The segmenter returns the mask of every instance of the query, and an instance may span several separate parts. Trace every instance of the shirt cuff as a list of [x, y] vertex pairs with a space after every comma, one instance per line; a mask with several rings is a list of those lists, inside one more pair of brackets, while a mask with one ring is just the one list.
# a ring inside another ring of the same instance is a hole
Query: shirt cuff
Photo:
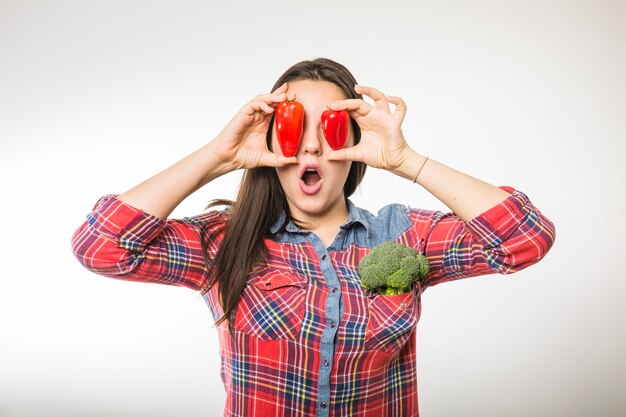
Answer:
[[470, 220], [466, 225], [471, 232], [482, 244], [486, 248], [491, 248], [499, 245], [510, 237], [524, 222], [528, 214], [533, 209], [529, 199], [524, 193], [509, 186], [498, 187], [512, 194], [500, 203]]
[[125, 249], [133, 251], [143, 251], [148, 243], [158, 236], [166, 224], [166, 220], [147, 213], [124, 202], [118, 198], [118, 194], [109, 194], [102, 197], [97, 201], [92, 210], [87, 216], [87, 220], [90, 227], [97, 233], [104, 236], [113, 241], [117, 242], [118, 246]]

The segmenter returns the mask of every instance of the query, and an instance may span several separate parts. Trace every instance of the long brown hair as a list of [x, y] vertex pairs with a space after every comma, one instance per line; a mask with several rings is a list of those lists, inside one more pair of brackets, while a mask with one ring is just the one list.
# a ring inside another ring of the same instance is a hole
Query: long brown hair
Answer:
[[[220, 302], [224, 315], [216, 322], [216, 326], [228, 319], [229, 331], [233, 334], [233, 314], [240, 297], [245, 288], [248, 274], [259, 263], [266, 259], [267, 251], [263, 240], [283, 212], [288, 214], [280, 229], [282, 232], [290, 219], [297, 222], [291, 215], [285, 195], [274, 167], [261, 167], [246, 170], [243, 176], [236, 201], [220, 199], [212, 200], [205, 209], [223, 204], [229, 206], [229, 219], [217, 230], [211, 227], [211, 233], [207, 233], [210, 225], [205, 225], [202, 230], [202, 247], [208, 272], [201, 289], [203, 295], [217, 283]], [[331, 82], [338, 86], [347, 98], [363, 98], [354, 91], [355, 78], [345, 66], [326, 58], [298, 62], [286, 70], [278, 79], [272, 88], [272, 92], [286, 82], [305, 79], [310, 80]], [[365, 174], [366, 164], [353, 161], [344, 186], [344, 195], [346, 199], [353, 194]], [[361, 133], [358, 124], [351, 118], [351, 125], [355, 145], [360, 141]], [[218, 234], [224, 232], [224, 237], [213, 258], [209, 253]], [[268, 149], [272, 150], [272, 128], [274, 120], [272, 116], [266, 138]]]

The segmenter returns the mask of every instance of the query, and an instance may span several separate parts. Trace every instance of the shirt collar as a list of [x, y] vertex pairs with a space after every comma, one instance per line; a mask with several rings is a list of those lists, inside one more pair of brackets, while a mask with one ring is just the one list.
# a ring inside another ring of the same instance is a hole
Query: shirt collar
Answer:
[[[340, 226], [343, 229], [347, 229], [355, 223], [361, 223], [369, 233], [369, 225], [366, 218], [358, 207], [349, 199], [347, 199], [347, 207], [349, 212], [349, 216], [346, 222]], [[284, 210], [280, 215], [278, 219], [270, 229], [271, 234], [276, 234], [285, 221], [287, 216]], [[299, 228], [290, 218], [285, 227], [286, 231], [294, 233], [302, 233], [307, 232]]]

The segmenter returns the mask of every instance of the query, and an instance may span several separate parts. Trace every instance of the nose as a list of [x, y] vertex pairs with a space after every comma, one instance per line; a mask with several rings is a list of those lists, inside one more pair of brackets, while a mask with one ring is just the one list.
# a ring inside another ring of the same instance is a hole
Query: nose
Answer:
[[312, 127], [305, 127], [303, 134], [302, 139], [300, 150], [303, 154], [321, 155], [322, 151], [322, 145], [320, 136], [321, 132], [311, 126]]

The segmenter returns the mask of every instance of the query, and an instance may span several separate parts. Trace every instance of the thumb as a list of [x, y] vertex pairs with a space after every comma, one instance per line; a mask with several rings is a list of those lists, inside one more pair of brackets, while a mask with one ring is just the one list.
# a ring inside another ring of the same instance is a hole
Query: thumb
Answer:
[[357, 144], [355, 147], [345, 148], [330, 152], [330, 153], [325, 156], [325, 159], [329, 161], [343, 161], [347, 160], [356, 161], [362, 161], [362, 154], [359, 149]]
[[262, 166], [277, 167], [281, 167], [290, 164], [298, 162], [296, 157], [286, 157], [281, 155], [277, 155], [271, 152], [267, 151], [262, 154], [260, 160], [260, 165]]

